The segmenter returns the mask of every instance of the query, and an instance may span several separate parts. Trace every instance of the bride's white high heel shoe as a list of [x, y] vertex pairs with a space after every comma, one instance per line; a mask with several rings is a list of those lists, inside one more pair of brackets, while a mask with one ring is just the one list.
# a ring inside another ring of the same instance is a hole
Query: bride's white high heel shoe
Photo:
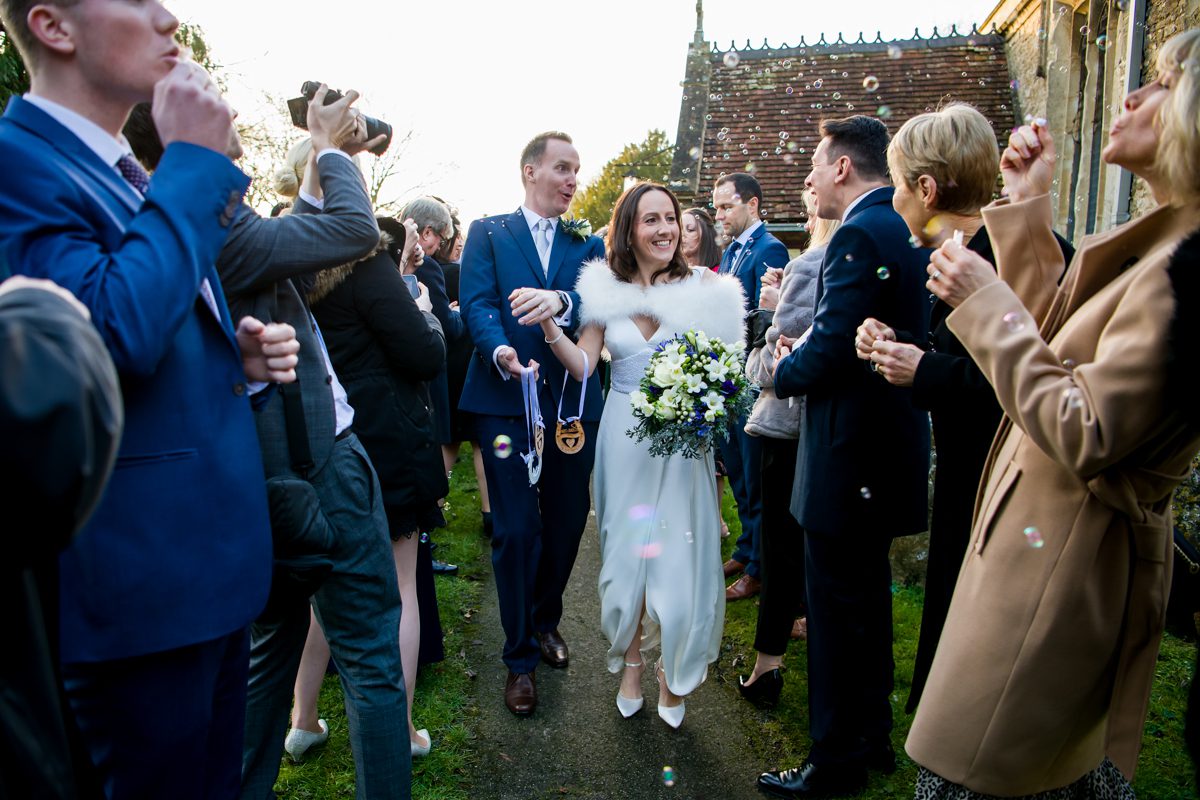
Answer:
[[[644, 707], [644, 697], [639, 697], [635, 699], [628, 698], [621, 694], [619, 689], [616, 698], [616, 704], [622, 716], [627, 719], [631, 717]], [[635, 663], [625, 662], [625, 668], [639, 668], [643, 666], [642, 662]]]
[[[665, 706], [660, 703], [657, 708], [658, 715], [665, 722], [674, 729], [678, 729], [682, 724], [685, 714], [685, 702], [681, 699], [677, 706]], [[665, 678], [665, 674], [660, 659], [656, 666], [656, 675], [661, 686], [668, 689]]]

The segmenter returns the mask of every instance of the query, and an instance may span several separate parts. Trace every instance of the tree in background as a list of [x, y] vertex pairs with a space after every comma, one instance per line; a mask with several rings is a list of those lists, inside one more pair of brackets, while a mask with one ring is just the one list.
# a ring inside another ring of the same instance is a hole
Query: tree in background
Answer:
[[16, 47], [4, 31], [0, 30], [0, 109], [7, 105], [10, 96], [15, 94], [20, 95], [29, 90], [29, 77]]
[[628, 144], [620, 154], [608, 162], [593, 181], [576, 192], [569, 210], [569, 215], [588, 219], [595, 230], [609, 223], [616, 201], [624, 190], [625, 180], [629, 177], [639, 180], [648, 180], [665, 184], [668, 178], [673, 150], [665, 132], [652, 128], [642, 142]]

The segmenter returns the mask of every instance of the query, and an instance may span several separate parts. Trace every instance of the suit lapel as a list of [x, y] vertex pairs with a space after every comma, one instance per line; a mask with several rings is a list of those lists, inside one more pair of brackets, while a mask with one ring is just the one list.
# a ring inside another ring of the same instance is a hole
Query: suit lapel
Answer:
[[507, 224], [503, 226], [513, 238], [533, 274], [537, 281], [537, 285], [543, 288], [547, 286], [546, 274], [543, 272], [540, 260], [525, 216], [519, 207], [508, 219]]
[[[13, 97], [4, 117], [47, 142], [67, 159], [90, 180], [103, 187], [109, 196], [106, 203], [102, 198], [95, 198], [110, 208], [114, 203], [125, 210], [130, 215], [136, 213], [143, 199], [110, 165], [106, 164], [81, 140], [42, 110], [18, 97]], [[118, 225], [124, 231], [125, 222]]]

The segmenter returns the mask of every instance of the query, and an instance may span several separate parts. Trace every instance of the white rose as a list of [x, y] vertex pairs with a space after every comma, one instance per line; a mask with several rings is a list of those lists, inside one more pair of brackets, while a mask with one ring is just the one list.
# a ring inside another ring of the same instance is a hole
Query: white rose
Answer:
[[660, 363], [655, 366], [652, 376], [652, 381], [657, 385], [665, 388], [673, 386], [678, 381], [674, 376], [675, 370], [672, 366], [666, 363]]

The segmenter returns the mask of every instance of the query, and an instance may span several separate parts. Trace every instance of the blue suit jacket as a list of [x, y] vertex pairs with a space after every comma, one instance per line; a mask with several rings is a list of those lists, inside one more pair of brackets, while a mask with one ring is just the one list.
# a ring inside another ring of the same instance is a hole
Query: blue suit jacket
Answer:
[[[263, 608], [270, 582], [271, 543], [259, 449], [238, 348], [214, 264], [249, 180], [225, 157], [204, 148], [172, 143], [162, 158], [145, 201], [75, 136], [32, 104], [14, 96], [0, 124], [0, 259], [15, 273], [50, 279], [72, 291], [86, 306], [118, 369], [125, 406], [125, 429], [112, 478], [93, 518], [61, 557], [62, 658], [66, 663], [108, 660], [164, 650], [218, 638], [245, 626]], [[203, 278], [209, 279], [220, 315], [219, 321], [198, 292]]]
[[752, 233], [749, 239], [736, 255], [736, 259], [730, 260], [727, 255], [723, 256], [718, 272], [734, 274], [742, 284], [746, 300], [747, 311], [757, 308], [762, 278], [768, 268], [784, 268], [790, 259], [787, 248], [782, 242], [767, 231], [764, 223]]
[[[520, 209], [513, 213], [476, 220], [470, 227], [462, 258], [460, 302], [465, 324], [477, 350], [469, 366], [459, 406], [465, 411], [500, 416], [523, 416], [524, 410], [520, 381], [503, 379], [491, 359], [498, 345], [513, 346], [524, 365], [532, 358], [540, 364], [540, 384], [547, 386], [557, 404], [563, 385], [564, 368], [545, 343], [541, 326], [521, 326], [513, 315], [508, 297], [513, 289], [531, 287], [568, 291], [573, 305], [571, 333], [577, 326], [581, 302], [574, 288], [582, 262], [604, 256], [604, 242], [594, 235], [582, 240], [565, 232], [560, 222], [552, 245], [548, 275], [544, 274], [526, 219]], [[586, 388], [584, 420], [598, 420], [603, 406], [597, 373], [592, 374]], [[563, 411], [565, 417], [578, 413], [579, 385], [569, 380]], [[553, 424], [555, 409], [541, 409], [548, 426]]]
[[856, 357], [854, 339], [857, 328], [867, 316], [886, 321], [898, 330], [927, 331], [929, 294], [925, 287], [929, 250], [910, 247], [908, 228], [891, 206], [892, 188], [876, 190], [854, 209], [828, 245], [817, 286], [816, 308], [810, 336], [796, 351], [780, 362], [774, 378], [777, 397], [806, 396], [792, 505], [793, 515], [811, 532], [898, 535], [927, 530], [927, 487], [930, 440], [928, 414], [912, 406], [910, 389], [892, 386]]

